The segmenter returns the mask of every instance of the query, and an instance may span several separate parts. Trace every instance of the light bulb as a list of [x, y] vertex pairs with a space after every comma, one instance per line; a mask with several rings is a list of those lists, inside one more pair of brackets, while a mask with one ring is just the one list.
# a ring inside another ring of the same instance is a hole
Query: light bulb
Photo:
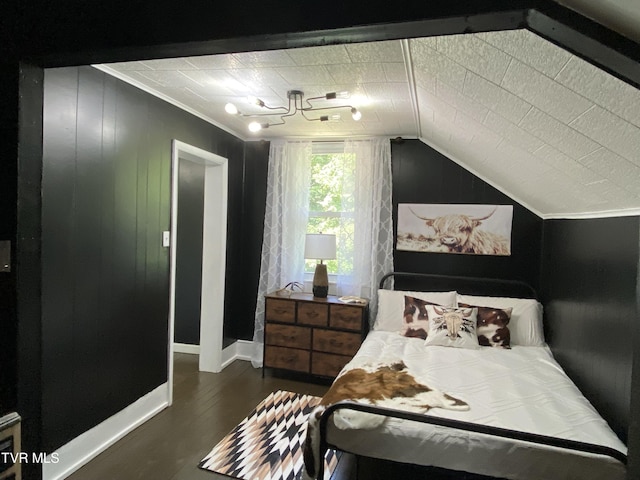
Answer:
[[331, 92], [326, 94], [325, 97], [327, 100], [336, 99], [344, 99], [349, 98], [349, 92], [347, 91], [342, 91], [338, 92]]
[[249, 103], [253, 105], [256, 105], [264, 108], [265, 104], [262, 100], [254, 96], [251, 96], [247, 97]]
[[257, 122], [254, 121], [254, 122], [249, 123], [248, 128], [250, 131], [255, 133], [256, 132], [260, 131], [262, 128], [261, 124]]
[[360, 111], [358, 111], [354, 106], [351, 110], [353, 120], [358, 121], [361, 119], [362, 115]]
[[225, 106], [225, 111], [230, 114], [235, 115], [239, 113], [239, 112], [236, 106], [232, 103], [227, 103]]

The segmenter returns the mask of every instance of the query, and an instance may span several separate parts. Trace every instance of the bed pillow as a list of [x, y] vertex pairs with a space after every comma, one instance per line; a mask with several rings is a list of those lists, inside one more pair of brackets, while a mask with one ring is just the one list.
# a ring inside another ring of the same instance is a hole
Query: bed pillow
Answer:
[[380, 289], [378, 292], [378, 310], [373, 330], [379, 330], [393, 332], [400, 332], [403, 328], [404, 295], [409, 296], [430, 302], [434, 304], [452, 307], [456, 306], [456, 291], [442, 292], [399, 291]]
[[531, 346], [545, 346], [543, 323], [542, 317], [543, 313], [542, 305], [536, 299], [530, 299], [503, 297], [494, 297], [463, 295], [458, 295], [458, 303], [504, 309], [512, 307], [511, 318], [509, 323], [510, 339], [510, 345]]
[[508, 325], [510, 321], [512, 311], [511, 307], [500, 308], [494, 307], [488, 307], [459, 303], [457, 308], [477, 308], [477, 323], [476, 328], [478, 340], [480, 346], [485, 346], [510, 349], [510, 331]]
[[429, 305], [426, 307], [429, 320], [429, 328], [428, 335], [425, 341], [425, 346], [441, 346], [472, 349], [479, 349], [479, 344], [476, 329], [477, 308], [451, 308]]
[[403, 327], [401, 333], [403, 336], [413, 338], [419, 338], [425, 340], [428, 334], [428, 325], [429, 319], [426, 307], [434, 304], [431, 302], [410, 296], [404, 295]]

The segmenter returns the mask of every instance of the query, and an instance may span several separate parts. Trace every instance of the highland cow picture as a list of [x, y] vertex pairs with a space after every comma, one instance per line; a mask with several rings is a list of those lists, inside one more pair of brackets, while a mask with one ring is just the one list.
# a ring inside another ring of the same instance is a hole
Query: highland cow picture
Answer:
[[397, 250], [407, 251], [507, 256], [511, 254], [511, 236], [513, 209], [512, 205], [473, 205], [451, 204], [398, 204]]

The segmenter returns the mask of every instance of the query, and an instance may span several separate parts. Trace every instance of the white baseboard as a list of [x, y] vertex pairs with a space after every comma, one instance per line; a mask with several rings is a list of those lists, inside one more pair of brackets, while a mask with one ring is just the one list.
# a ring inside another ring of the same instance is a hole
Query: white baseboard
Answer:
[[46, 461], [42, 466], [43, 480], [61, 480], [70, 475], [127, 434], [168, 406], [168, 384], [164, 383], [122, 410], [93, 428], [83, 433], [47, 456]]
[[235, 342], [224, 349], [222, 353], [222, 367], [223, 369], [235, 360], [239, 360], [250, 361], [252, 356], [253, 342], [245, 340], [236, 340]]
[[174, 342], [173, 349], [174, 353], [182, 353], [200, 355], [200, 345], [177, 343]]

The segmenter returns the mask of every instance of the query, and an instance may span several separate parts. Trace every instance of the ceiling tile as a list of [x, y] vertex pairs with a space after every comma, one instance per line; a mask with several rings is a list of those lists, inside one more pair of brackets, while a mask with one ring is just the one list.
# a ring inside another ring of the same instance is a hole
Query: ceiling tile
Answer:
[[516, 30], [480, 33], [476, 35], [481, 39], [551, 78], [555, 77], [562, 68], [572, 56], [570, 53], [562, 49], [527, 30]]
[[391, 59], [402, 59], [402, 52], [401, 41], [395, 40], [393, 41], [371, 42], [366, 43], [348, 44], [345, 47], [353, 63], [372, 63], [387, 62]]
[[524, 117], [531, 107], [530, 104], [515, 95], [493, 83], [471, 72], [467, 72], [463, 93], [468, 97], [484, 105], [501, 116], [516, 124]]
[[484, 125], [496, 134], [501, 136], [512, 143], [518, 144], [524, 150], [533, 153], [544, 145], [544, 141], [527, 132], [518, 126], [510, 122], [501, 116], [490, 111], [484, 121]]
[[298, 48], [287, 50], [288, 54], [296, 64], [301, 66], [308, 65], [319, 65], [346, 64], [352, 62], [344, 45], [331, 45], [326, 46]]
[[302, 66], [300, 67], [281, 67], [275, 70], [294, 88], [297, 88], [306, 85], [316, 85], [320, 83], [327, 84], [335, 83], [325, 66]]
[[386, 81], [385, 73], [382, 64], [376, 63], [358, 63], [356, 64], [327, 65], [326, 68], [330, 75], [332, 76], [335, 83], [345, 83], [354, 82], [359, 84], [366, 83], [381, 83]]
[[137, 72], [140, 76], [152, 80], [161, 86], [170, 87], [182, 87], [195, 85], [199, 85], [199, 83], [179, 71], [155, 71], [145, 71]]
[[452, 106], [429, 92], [418, 87], [417, 90], [417, 100], [421, 114], [428, 111], [432, 112], [433, 122], [438, 124], [445, 122], [451, 124], [455, 121], [456, 109]]
[[379, 98], [396, 99], [405, 100], [410, 99], [409, 86], [405, 83], [369, 83], [362, 86], [368, 96], [373, 99]]
[[556, 170], [560, 171], [569, 176], [575, 181], [581, 184], [588, 184], [602, 179], [603, 178], [582, 164], [554, 148], [549, 145], [545, 145], [533, 154], [540, 159], [543, 163]]
[[448, 57], [432, 48], [433, 43], [432, 39], [413, 39], [409, 42], [414, 74], [417, 82], [425, 88], [432, 83], [432, 79], [437, 79], [460, 91], [463, 91], [465, 77], [467, 69]]
[[201, 70], [227, 69], [242, 68], [243, 66], [239, 59], [230, 54], [222, 54], [220, 55], [208, 55], [193, 57], [186, 57], [186, 60], [192, 65], [198, 69]]
[[245, 96], [253, 94], [253, 90], [247, 85], [237, 79], [227, 71], [223, 70], [208, 70], [206, 71], [196, 70], [182, 73], [183, 76], [189, 79], [192, 83], [185, 86], [198, 85], [211, 91], [219, 95], [241, 95]]
[[[248, 88], [256, 95], [265, 90], [272, 91], [287, 91], [288, 83], [275, 69], [263, 68], [247, 69], [243, 68], [241, 69], [228, 69], [226, 72]], [[282, 97], [286, 97], [285, 92]]]
[[461, 111], [475, 119], [476, 121], [481, 122], [485, 119], [489, 111], [486, 107], [479, 103], [472, 100], [458, 91], [445, 84], [438, 81], [436, 85], [436, 96], [455, 108], [456, 110]]
[[578, 159], [593, 152], [598, 149], [600, 145], [579, 132], [560, 122], [536, 108], [532, 108], [519, 125], [521, 128], [573, 158]]
[[169, 58], [171, 59], [153, 60], [146, 60], [139, 63], [141, 63], [153, 70], [161, 71], [182, 70], [194, 70], [198, 68], [189, 62], [186, 58]]
[[232, 56], [244, 66], [247, 67], [276, 67], [295, 66], [295, 63], [285, 50], [272, 50], [270, 51], [266, 51], [248, 52], [232, 54]]
[[597, 141], [604, 146], [633, 162], [640, 164], [640, 128], [625, 121], [619, 117], [598, 106], [596, 106], [571, 123], [571, 126], [582, 133]]
[[146, 70], [152, 70], [152, 68], [146, 65], [141, 61], [134, 61], [130, 62], [121, 62], [106, 64], [104, 65], [110, 68], [119, 72], [124, 72]]
[[541, 110], [564, 123], [569, 123], [590, 108], [593, 103], [569, 89], [561, 85], [534, 69], [518, 61], [513, 61], [509, 67], [500, 85], [504, 88]]
[[396, 63], [385, 63], [381, 64], [384, 70], [386, 81], [391, 82], [408, 82], [406, 68], [404, 62], [398, 62]]
[[484, 42], [474, 35], [453, 35], [437, 37], [437, 50], [459, 64], [498, 85], [503, 77], [511, 60], [511, 57], [488, 43]]
[[580, 159], [580, 162], [595, 172], [602, 178], [606, 178], [622, 188], [636, 195], [640, 195], [640, 166], [633, 163], [605, 148], [602, 148]]
[[557, 76], [555, 80], [578, 93], [590, 99], [595, 103], [628, 121], [640, 127], [640, 91], [637, 89], [590, 64], [585, 61], [574, 56]]

